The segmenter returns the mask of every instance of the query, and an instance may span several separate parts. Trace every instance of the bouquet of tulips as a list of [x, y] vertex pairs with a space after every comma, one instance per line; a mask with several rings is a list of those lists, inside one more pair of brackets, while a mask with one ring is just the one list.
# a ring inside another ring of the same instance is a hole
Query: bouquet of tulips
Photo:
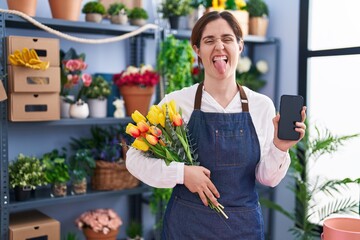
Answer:
[[[132, 144], [133, 147], [152, 157], [163, 159], [168, 166], [173, 161], [178, 162], [182, 162], [187, 165], [200, 165], [196, 160], [197, 156], [192, 149], [191, 139], [187, 136], [188, 130], [182, 118], [181, 109], [177, 112], [175, 100], [168, 103], [166, 103], [161, 106], [157, 105], [152, 105], [146, 117], [142, 115], [139, 111], [135, 111], [131, 116], [136, 124], [129, 123], [126, 128], [126, 133], [135, 138], [134, 142]], [[223, 212], [224, 207], [220, 204], [218, 207], [208, 200], [210, 208], [221, 214], [226, 218], [229, 217]]]

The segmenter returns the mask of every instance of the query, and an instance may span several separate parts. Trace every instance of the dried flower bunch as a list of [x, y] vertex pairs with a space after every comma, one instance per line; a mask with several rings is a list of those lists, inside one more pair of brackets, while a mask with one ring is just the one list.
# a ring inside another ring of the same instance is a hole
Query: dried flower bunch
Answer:
[[90, 228], [94, 231], [97, 232], [101, 232], [105, 234], [107, 234], [112, 230], [116, 230], [123, 224], [122, 220], [119, 216], [114, 210], [110, 209], [97, 209], [93, 210], [87, 211], [80, 215], [75, 221], [76, 224], [79, 229]]
[[120, 87], [124, 85], [136, 85], [144, 87], [157, 85], [156, 84], [159, 82], [160, 78], [158, 74], [153, 68], [151, 65], [140, 65], [142, 66], [138, 68], [134, 66], [130, 66], [125, 70], [118, 74], [115, 74], [113, 77], [114, 84], [118, 87]]

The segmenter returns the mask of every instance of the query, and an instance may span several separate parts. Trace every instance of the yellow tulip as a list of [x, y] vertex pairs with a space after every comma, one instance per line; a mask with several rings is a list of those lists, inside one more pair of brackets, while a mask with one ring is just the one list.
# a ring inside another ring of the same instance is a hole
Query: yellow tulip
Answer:
[[126, 128], [126, 131], [125, 132], [135, 138], [139, 137], [141, 133], [137, 126], [133, 125], [135, 124], [129, 123]]
[[149, 131], [151, 134], [157, 137], [160, 137], [162, 134], [161, 128], [160, 130], [158, 127], [154, 126], [150, 126]]
[[134, 142], [132, 143], [132, 147], [133, 147], [137, 149], [145, 152], [149, 150], [149, 146], [141, 139], [140, 138], [136, 138]]
[[146, 119], [137, 109], [131, 116], [133, 120], [137, 123], [141, 121], [146, 121]]
[[150, 134], [146, 134], [146, 140], [152, 145], [156, 145], [158, 142], [158, 138], [155, 136]]
[[148, 131], [149, 130], [149, 126], [145, 121], [141, 121], [137, 123], [137, 126], [140, 131], [140, 132], [144, 133]]
[[158, 105], [155, 105], [151, 106], [149, 111], [147, 115], [148, 116], [146, 116], [150, 123], [154, 125], [158, 125], [159, 123], [159, 115], [162, 111], [161, 109]]

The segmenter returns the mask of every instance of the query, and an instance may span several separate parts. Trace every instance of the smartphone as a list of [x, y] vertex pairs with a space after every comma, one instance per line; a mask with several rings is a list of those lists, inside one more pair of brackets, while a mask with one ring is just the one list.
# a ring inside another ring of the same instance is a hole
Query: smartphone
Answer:
[[303, 97], [299, 95], [282, 95], [280, 102], [280, 118], [278, 128], [278, 138], [285, 140], [298, 140], [300, 137], [300, 133], [295, 131], [295, 126], [296, 128], [295, 122], [299, 122], [302, 120], [301, 116], [301, 112], [304, 102]]

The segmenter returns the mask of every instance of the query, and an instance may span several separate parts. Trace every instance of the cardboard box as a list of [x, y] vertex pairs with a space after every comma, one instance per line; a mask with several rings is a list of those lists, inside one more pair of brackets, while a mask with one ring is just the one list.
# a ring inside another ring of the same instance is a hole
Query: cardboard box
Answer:
[[35, 121], [41, 121], [60, 120], [60, 97], [59, 93], [11, 93], [9, 100], [9, 120], [14, 122]]
[[142, 0], [100, 0], [100, 2], [104, 5], [107, 10], [111, 4], [117, 2], [123, 3], [127, 8], [131, 9], [135, 7], [143, 7], [142, 4]]
[[55, 67], [60, 67], [60, 56], [59, 39], [53, 38], [41, 38], [35, 37], [13, 36], [9, 36], [5, 39], [7, 39], [7, 55], [13, 54], [17, 50], [22, 51], [23, 48], [34, 49], [37, 53], [39, 57], [42, 61], [46, 61], [50, 62], [50, 66]]
[[60, 77], [61, 79], [60, 72], [60, 67], [50, 67], [46, 70], [36, 70], [24, 67], [19, 66], [15, 66], [9, 65], [8, 70], [9, 91], [12, 92], [60, 92], [61, 83]]
[[10, 214], [9, 231], [9, 240], [22, 240], [29, 239], [27, 240], [37, 239], [60, 240], [60, 222], [38, 211], [33, 211], [14, 213], [16, 214]]

